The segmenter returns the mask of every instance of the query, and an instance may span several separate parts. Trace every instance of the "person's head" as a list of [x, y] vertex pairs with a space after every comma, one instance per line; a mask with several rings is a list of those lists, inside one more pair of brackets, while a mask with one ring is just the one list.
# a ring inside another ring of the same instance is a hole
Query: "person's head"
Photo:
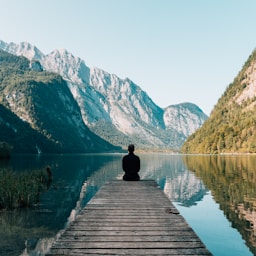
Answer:
[[135, 148], [133, 144], [130, 144], [128, 147], [128, 151], [131, 153], [133, 153]]

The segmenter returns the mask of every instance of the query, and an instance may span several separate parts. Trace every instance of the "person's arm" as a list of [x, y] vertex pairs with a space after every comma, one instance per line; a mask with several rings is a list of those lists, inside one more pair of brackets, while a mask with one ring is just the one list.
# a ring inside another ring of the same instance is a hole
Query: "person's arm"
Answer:
[[140, 158], [138, 156], [138, 168], [137, 172], [141, 171], [140, 170]]
[[122, 168], [124, 172], [125, 170], [125, 162], [124, 164], [125, 161], [123, 156], [122, 161]]

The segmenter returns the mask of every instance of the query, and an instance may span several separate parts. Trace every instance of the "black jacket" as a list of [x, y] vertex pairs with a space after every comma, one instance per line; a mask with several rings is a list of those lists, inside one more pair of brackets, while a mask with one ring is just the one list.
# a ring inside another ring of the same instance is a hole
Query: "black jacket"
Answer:
[[131, 180], [129, 181], [136, 180], [140, 180], [138, 173], [140, 169], [140, 158], [134, 154], [133, 153], [129, 153], [129, 154], [124, 156], [122, 160], [122, 167], [125, 173], [125, 174], [123, 177], [124, 180]]

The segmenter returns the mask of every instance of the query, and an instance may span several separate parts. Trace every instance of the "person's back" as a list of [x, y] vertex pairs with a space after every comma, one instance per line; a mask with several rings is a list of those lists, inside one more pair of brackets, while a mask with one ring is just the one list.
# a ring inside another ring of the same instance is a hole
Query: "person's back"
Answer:
[[129, 154], [124, 156], [122, 160], [122, 167], [125, 173], [123, 177], [123, 180], [130, 181], [136, 181], [140, 180], [140, 177], [138, 173], [140, 169], [140, 158], [136, 155], [134, 153], [134, 145], [132, 144], [128, 146], [128, 148]]

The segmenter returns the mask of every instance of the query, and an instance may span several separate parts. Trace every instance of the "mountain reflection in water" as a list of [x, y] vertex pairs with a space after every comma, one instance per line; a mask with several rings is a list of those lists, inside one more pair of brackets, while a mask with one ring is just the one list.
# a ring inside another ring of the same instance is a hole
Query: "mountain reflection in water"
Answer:
[[[0, 212], [0, 255], [43, 255], [47, 250], [61, 230], [72, 221], [79, 212], [95, 194], [107, 180], [116, 179], [122, 179], [121, 161], [123, 154], [87, 154], [85, 155], [78, 155], [20, 156], [14, 156], [7, 162], [0, 162], [0, 168], [7, 168], [16, 172], [20, 172], [45, 169], [50, 166], [53, 176], [51, 187], [41, 195], [40, 204], [35, 206], [31, 209], [22, 209], [11, 212]], [[253, 169], [256, 157], [192, 156], [161, 154], [138, 154], [141, 159], [141, 169], [140, 173], [141, 179], [155, 179], [160, 187], [171, 200], [175, 202], [180, 211], [186, 209], [188, 214], [200, 204], [207, 204], [204, 199], [209, 197], [210, 192], [214, 198], [210, 203], [218, 206], [213, 214], [218, 214], [223, 212], [230, 223], [230, 226], [225, 227], [225, 233], [229, 234], [235, 231], [238, 235], [236, 241], [223, 240], [223, 230], [219, 230], [220, 234], [211, 238], [200, 237], [212, 251], [214, 255], [239, 255], [239, 250], [234, 246], [234, 251], [229, 251], [225, 254], [214, 251], [216, 242], [220, 251], [225, 252], [227, 243], [233, 243], [241, 249], [241, 255], [252, 255], [248, 248], [255, 254], [254, 218], [255, 192], [255, 173]], [[208, 237], [211, 232], [208, 225], [203, 228]], [[188, 223], [193, 227], [193, 220]], [[201, 217], [199, 211], [197, 218]]]

